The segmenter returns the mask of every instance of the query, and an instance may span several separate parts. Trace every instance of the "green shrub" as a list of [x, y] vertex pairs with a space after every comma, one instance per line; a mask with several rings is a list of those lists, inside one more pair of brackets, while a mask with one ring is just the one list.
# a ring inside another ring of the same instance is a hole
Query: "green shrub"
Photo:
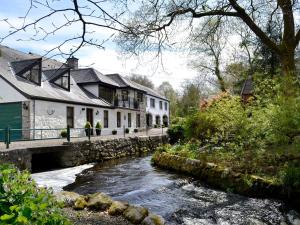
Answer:
[[134, 130], [134, 133], [138, 133], [138, 129], [136, 127]]
[[300, 167], [299, 167], [292, 165], [288, 165], [282, 173], [282, 183], [289, 189], [299, 189], [300, 187]]
[[95, 128], [98, 129], [102, 129], [102, 126], [100, 122], [97, 122]]
[[129, 128], [126, 128], [125, 131], [126, 135], [127, 134], [130, 132]]
[[112, 130], [112, 134], [115, 135], [117, 134], [117, 130]]
[[208, 113], [204, 112], [199, 112], [195, 114], [190, 116], [186, 119], [186, 121], [184, 127], [184, 134], [186, 138], [191, 139], [198, 139], [202, 141], [203, 142], [207, 139], [208, 139], [213, 135], [214, 135], [217, 130], [217, 128], [214, 120], [210, 117]]
[[46, 189], [37, 187], [35, 183], [32, 181], [28, 172], [21, 172], [11, 165], [0, 165], [0, 224], [39, 224], [64, 225], [71, 224], [68, 220], [63, 217], [59, 204], [56, 201], [51, 193]]
[[67, 130], [62, 130], [60, 134], [62, 138], [66, 138], [67, 136]]
[[184, 128], [182, 123], [177, 123], [179, 124], [173, 124], [168, 128], [167, 133], [169, 137], [169, 140], [170, 144], [174, 144], [182, 140], [184, 140]]
[[158, 125], [156, 124], [155, 123], [154, 128], [158, 128]]
[[86, 122], [85, 126], [85, 130], [86, 129], [92, 128], [92, 126], [90, 122]]

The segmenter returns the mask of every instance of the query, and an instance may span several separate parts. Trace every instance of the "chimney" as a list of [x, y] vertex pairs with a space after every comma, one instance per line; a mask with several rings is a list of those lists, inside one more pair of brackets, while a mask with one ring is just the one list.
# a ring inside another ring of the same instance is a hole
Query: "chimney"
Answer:
[[78, 59], [73, 56], [70, 58], [68, 58], [66, 63], [70, 68], [75, 70], [78, 69], [78, 63], [79, 59]]

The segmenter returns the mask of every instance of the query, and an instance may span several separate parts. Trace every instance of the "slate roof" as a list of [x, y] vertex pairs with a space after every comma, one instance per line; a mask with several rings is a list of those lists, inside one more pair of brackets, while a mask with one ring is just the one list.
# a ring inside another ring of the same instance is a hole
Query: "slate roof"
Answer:
[[71, 70], [71, 74], [72, 76], [78, 84], [95, 83], [99, 83], [99, 82], [107, 84], [112, 86], [119, 87], [118, 83], [115, 82], [115, 81], [104, 75], [100, 72], [96, 70], [93, 68], [84, 68], [86, 69], [81, 69]]
[[119, 74], [108, 74], [105, 76], [107, 76], [112, 79], [119, 84], [120, 87], [131, 87], [131, 88], [139, 90], [145, 92], [149, 95], [159, 98], [164, 99], [162, 100], [167, 100], [166, 97], [163, 96], [158, 93], [152, 89], [145, 86], [139, 84], [135, 82], [130, 80], [130, 79], [124, 77]]
[[70, 70], [69, 68], [59, 68], [57, 69], [44, 70], [43, 72], [44, 76], [44, 79], [45, 77], [44, 81], [46, 80], [51, 81], [55, 80], [55, 79], [64, 74]]
[[[93, 68], [70, 70], [70, 81], [71, 87], [70, 92], [50, 82], [70, 69], [66, 64], [53, 59], [46, 58], [32, 53], [28, 54], [5, 46], [0, 45], [0, 76], [25, 96], [29, 98], [52, 100], [59, 102], [68, 102], [76, 104], [91, 105], [107, 107], [112, 107], [112, 105], [104, 100], [99, 98], [88, 92], [84, 88], [80, 87], [90, 83], [100, 83], [115, 87], [116, 88], [123, 88], [128, 87], [145, 92], [150, 95], [166, 100], [166, 98], [155, 91], [149, 88], [123, 77], [119, 74], [111, 74], [105, 75]], [[16, 74], [21, 73], [24, 68], [29, 67], [36, 63], [42, 59], [42, 82], [40, 86], [16, 75]]]
[[28, 59], [20, 61], [15, 61], [11, 62], [11, 65], [15, 73], [15, 74], [19, 74], [22, 73], [22, 72], [25, 68], [29, 68], [33, 66], [35, 64], [41, 61], [43, 59], [41, 58], [38, 58], [34, 59]]
[[[71, 77], [71, 88], [70, 92], [63, 89], [51, 83], [47, 80], [48, 72], [42, 74], [42, 81], [41, 86], [35, 84], [30, 82], [23, 78], [15, 75], [15, 72], [11, 63], [13, 62], [25, 60], [30, 60], [38, 58], [37, 55], [32, 54], [28, 54], [0, 45], [0, 76], [25, 96], [29, 98], [38, 99], [42, 99], [60, 102], [65, 102], [77, 104], [100, 106], [107, 107], [112, 107], [107, 102], [94, 96], [88, 95], [76, 84], [75, 80]], [[64, 64], [52, 59], [43, 59], [43, 70], [48, 69], [61, 68], [65, 66]]]

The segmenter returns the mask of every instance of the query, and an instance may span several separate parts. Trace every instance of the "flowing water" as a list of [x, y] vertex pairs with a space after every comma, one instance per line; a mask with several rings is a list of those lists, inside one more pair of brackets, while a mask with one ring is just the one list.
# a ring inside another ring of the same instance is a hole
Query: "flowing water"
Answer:
[[[174, 174], [151, 166], [150, 161], [151, 157], [143, 157], [145, 158], [125, 159], [106, 162], [85, 170], [77, 176], [76, 181], [63, 189], [77, 192], [81, 194], [87, 194], [97, 192], [103, 192], [108, 194], [117, 200], [124, 200], [134, 204], [142, 205], [148, 208], [153, 212], [163, 216], [167, 220], [168, 224], [203, 225], [262, 225], [266, 224], [275, 225], [279, 225], [300, 224], [299, 214], [295, 211], [288, 209], [286, 205], [280, 201], [268, 199], [260, 199], [250, 198], [213, 189], [188, 177]], [[47, 178], [47, 173], [42, 173], [39, 177]]]

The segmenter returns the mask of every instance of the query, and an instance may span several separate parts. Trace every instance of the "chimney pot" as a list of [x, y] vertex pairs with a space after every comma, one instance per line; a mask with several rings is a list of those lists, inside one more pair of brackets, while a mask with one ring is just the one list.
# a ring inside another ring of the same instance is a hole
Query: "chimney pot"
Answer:
[[78, 69], [78, 63], [79, 59], [78, 59], [73, 56], [70, 58], [68, 58], [66, 63], [70, 68], [75, 70]]

